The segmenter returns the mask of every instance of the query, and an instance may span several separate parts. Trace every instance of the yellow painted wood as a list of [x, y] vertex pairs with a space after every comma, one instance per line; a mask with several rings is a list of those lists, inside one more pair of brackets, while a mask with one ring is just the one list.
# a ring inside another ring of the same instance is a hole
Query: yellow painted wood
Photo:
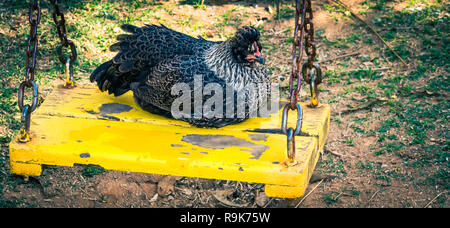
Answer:
[[[117, 98], [100, 92], [95, 86], [80, 86], [70, 89], [60, 87], [56, 88], [32, 116], [31, 131], [31, 141], [27, 143], [19, 143], [17, 135], [10, 144], [11, 172], [22, 175], [41, 175], [41, 165], [73, 166], [75, 164], [92, 164], [101, 166], [106, 169], [194, 177], [233, 180], [266, 184], [266, 194], [271, 197], [279, 197], [294, 198], [303, 195], [318, 158], [327, 138], [329, 127], [330, 107], [324, 103], [315, 108], [309, 108], [306, 103], [301, 103], [304, 112], [302, 131], [306, 136], [296, 136], [296, 166], [286, 166], [286, 136], [280, 133], [281, 111], [268, 118], [253, 118], [238, 124], [216, 129], [191, 127], [188, 123], [163, 117], [149, 113], [137, 107], [130, 92]], [[288, 126], [295, 126], [296, 114], [289, 115]]]

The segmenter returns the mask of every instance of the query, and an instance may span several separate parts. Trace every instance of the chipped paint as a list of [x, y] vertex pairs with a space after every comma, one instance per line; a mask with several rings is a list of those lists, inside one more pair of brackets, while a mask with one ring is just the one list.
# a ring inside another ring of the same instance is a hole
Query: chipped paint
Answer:
[[118, 114], [126, 112], [128, 112], [134, 108], [128, 105], [116, 103], [105, 103], [100, 106], [99, 111], [100, 112], [96, 112], [92, 110], [83, 110], [87, 113], [95, 115], [99, 115], [104, 118], [100, 118], [98, 119], [108, 120], [121, 121], [121, 119], [110, 114]]
[[[102, 116], [97, 118], [99, 119], [106, 120], [108, 120], [120, 121], [120, 119], [116, 117], [110, 115], [104, 114], [100, 113], [102, 112], [97, 112], [90, 110], [86, 110], [84, 111], [90, 114], [97, 115], [98, 115]], [[100, 118], [103, 117], [105, 118]]]
[[245, 130], [248, 132], [260, 133], [275, 134], [283, 134], [280, 128], [270, 129], [265, 129], [258, 128], [250, 130]]
[[[282, 132], [280, 128], [273, 129], [269, 129], [255, 128], [257, 129], [247, 130], [245, 131], [250, 132], [258, 133], [275, 134], [280, 134], [284, 135], [286, 134]], [[315, 136], [308, 133], [302, 132], [304, 131], [304, 127], [302, 127], [302, 131], [299, 134], [299, 136]]]
[[249, 134], [249, 138], [250, 136], [251, 140], [256, 141], [262, 141], [267, 142], [268, 135], [264, 134]]
[[194, 134], [190, 134], [183, 136], [182, 141], [195, 145], [206, 148], [219, 149], [223, 149], [231, 147], [245, 147], [250, 149], [242, 149], [240, 150], [249, 152], [254, 156], [249, 159], [259, 159], [263, 152], [270, 148], [266, 145], [256, 144], [247, 140], [230, 135], [206, 135]]
[[102, 105], [99, 109], [100, 113], [103, 114], [116, 114], [126, 112], [128, 112], [133, 109], [131, 106], [123, 104], [115, 103], [105, 103], [107, 104], [102, 104]]
[[175, 144], [171, 144], [172, 147], [185, 147], [185, 145]]
[[80, 153], [80, 158], [90, 158], [90, 154], [88, 153], [82, 153], [81, 155]]

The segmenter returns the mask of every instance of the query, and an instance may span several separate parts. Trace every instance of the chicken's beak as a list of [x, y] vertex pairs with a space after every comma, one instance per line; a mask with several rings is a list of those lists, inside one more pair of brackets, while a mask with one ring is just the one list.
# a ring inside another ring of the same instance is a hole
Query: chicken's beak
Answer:
[[256, 54], [251, 54], [246, 57], [247, 60], [251, 62], [256, 61], [262, 64], [265, 64], [265, 60], [264, 59], [260, 53], [254, 53]]
[[263, 57], [261, 56], [263, 55], [256, 56], [255, 54], [256, 58], [255, 60], [262, 64], [265, 64], [265, 61]]

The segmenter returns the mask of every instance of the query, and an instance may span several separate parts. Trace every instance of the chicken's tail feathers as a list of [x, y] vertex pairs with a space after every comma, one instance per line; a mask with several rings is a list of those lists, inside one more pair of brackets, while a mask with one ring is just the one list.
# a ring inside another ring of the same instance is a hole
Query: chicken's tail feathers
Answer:
[[121, 79], [120, 75], [116, 75], [116, 71], [113, 66], [112, 61], [107, 61], [95, 69], [92, 73], [90, 77], [90, 82], [96, 82], [98, 87], [102, 92], [106, 91], [110, 94], [114, 94], [116, 96], [122, 95], [130, 89], [128, 84]]

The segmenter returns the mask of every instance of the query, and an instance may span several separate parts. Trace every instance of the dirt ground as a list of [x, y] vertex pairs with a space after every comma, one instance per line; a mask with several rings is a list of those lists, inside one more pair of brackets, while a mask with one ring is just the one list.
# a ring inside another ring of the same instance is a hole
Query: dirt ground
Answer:
[[[398, 148], [387, 151], [396, 142], [410, 142], [413, 138], [406, 127], [390, 127], [386, 131], [380, 130], [394, 116], [392, 102], [404, 99], [398, 93], [388, 94], [382, 84], [393, 75], [408, 75], [418, 67], [413, 55], [403, 55], [408, 63], [407, 68], [390, 53], [386, 46], [364, 25], [346, 11], [342, 12], [330, 1], [315, 1], [313, 5], [318, 57], [324, 72], [328, 72], [321, 85], [320, 102], [331, 104], [332, 112], [329, 137], [304, 197], [294, 199], [268, 198], [264, 193], [264, 184], [167, 176], [104, 170], [94, 167], [60, 167], [46, 166], [43, 175], [25, 181], [23, 177], [9, 174], [8, 159], [4, 160], [5, 167], [0, 175], [4, 175], [1, 193], [4, 207], [224, 207], [256, 207], [260, 208], [295, 207], [307, 208], [314, 207], [400, 208], [449, 207], [448, 196], [448, 156], [443, 163], [433, 162], [418, 166], [410, 165], [412, 161], [420, 160], [420, 151], [427, 147], [421, 145], [404, 143]], [[207, 2], [204, 8], [196, 8], [191, 4], [177, 4], [172, 1], [161, 1], [162, 5], [173, 6], [170, 12], [162, 10], [156, 12], [156, 17], [165, 18], [164, 26], [195, 36], [202, 35], [209, 39], [222, 40], [232, 35], [238, 26], [252, 24], [262, 27], [263, 51], [272, 80], [277, 81], [286, 86], [289, 77], [294, 19], [291, 3], [285, 1], [282, 6], [282, 16], [280, 21], [274, 20], [275, 8], [263, 2], [222, 1]], [[377, 26], [372, 23], [384, 16], [382, 11], [368, 9], [365, 3], [378, 1], [350, 0], [341, 0], [379, 31], [391, 31], [389, 26]], [[434, 129], [427, 133], [427, 144], [435, 145], [446, 144], [448, 139], [440, 137], [440, 132], [447, 131], [448, 122], [438, 120]], [[394, 12], [410, 7], [422, 7], [421, 3], [411, 6], [410, 1], [386, 1], [386, 7], [391, 7]], [[448, 99], [448, 91], [443, 91], [441, 96], [421, 97], [417, 102], [439, 103], [443, 99]], [[203, 22], [203, 26], [196, 30], [178, 23], [184, 18], [191, 18], [191, 24]], [[404, 41], [410, 49], [422, 45], [421, 41], [409, 35]], [[428, 77], [445, 74], [447, 69], [443, 65], [428, 73]], [[105, 51], [97, 57], [88, 52], [82, 57], [106, 59], [113, 54]], [[219, 27], [216, 23], [226, 12], [230, 12], [228, 24]], [[416, 89], [428, 83], [427, 78], [421, 78], [411, 83]], [[351, 76], [345, 72], [361, 72], [366, 75], [367, 71], [374, 78]], [[307, 92], [310, 88], [303, 84], [300, 100], [308, 100]], [[88, 73], [82, 73], [77, 83], [87, 83]], [[435, 177], [438, 170], [445, 170], [444, 177]], [[1, 152], [7, 157], [7, 148], [4, 142]], [[402, 35], [405, 31], [400, 29], [397, 35]], [[347, 54], [354, 54], [348, 57], [341, 57]], [[390, 39], [391, 46], [396, 41]], [[70, 13], [68, 21], [73, 20]], [[148, 23], [143, 21], [137, 25]]]

